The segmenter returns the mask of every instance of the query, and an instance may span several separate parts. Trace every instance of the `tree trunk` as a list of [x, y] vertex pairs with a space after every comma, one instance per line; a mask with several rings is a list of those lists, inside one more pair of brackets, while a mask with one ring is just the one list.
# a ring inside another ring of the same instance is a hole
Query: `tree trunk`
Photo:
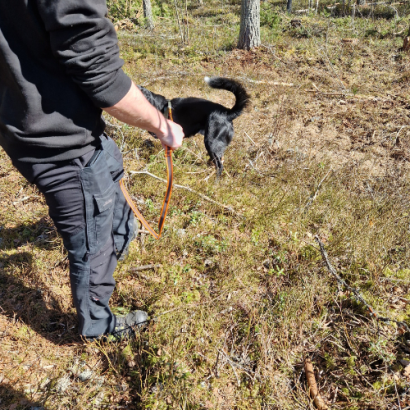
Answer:
[[248, 50], [258, 46], [261, 44], [260, 35], [260, 0], [242, 0], [241, 9], [241, 14], [240, 31], [238, 44], [238, 48]]
[[292, 7], [292, 0], [287, 0], [287, 12], [290, 13], [291, 13]]
[[146, 21], [147, 27], [150, 31], [151, 30], [155, 27], [154, 26], [152, 14], [151, 1], [149, 0], [143, 0], [143, 9], [144, 17]]

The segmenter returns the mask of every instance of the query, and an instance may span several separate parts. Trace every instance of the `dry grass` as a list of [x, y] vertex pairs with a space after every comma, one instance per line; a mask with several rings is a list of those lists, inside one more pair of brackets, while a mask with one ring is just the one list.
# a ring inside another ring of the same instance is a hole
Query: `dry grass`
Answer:
[[[0, 409], [22, 409], [37, 405], [49, 409], [125, 408], [146, 409], [312, 409], [303, 369], [303, 357], [312, 357], [321, 394], [333, 409], [403, 409], [409, 405], [407, 381], [400, 371], [410, 354], [409, 335], [392, 326], [374, 322], [362, 306], [336, 284], [325, 268], [313, 236], [317, 234], [325, 244], [333, 264], [348, 283], [360, 289], [365, 299], [385, 317], [408, 321], [410, 296], [409, 235], [409, 139], [407, 86], [410, 58], [397, 52], [400, 41], [391, 37], [376, 39], [365, 35], [371, 27], [388, 31], [390, 22], [346, 19], [303, 18], [304, 36], [288, 28], [287, 18], [282, 16], [281, 33], [273, 43], [270, 32], [264, 28], [264, 46], [254, 52], [224, 51], [226, 44], [233, 44], [238, 26], [206, 27], [203, 17], [194, 17], [190, 28], [191, 44], [182, 46], [175, 40], [162, 39], [176, 29], [166, 20], [151, 38], [143, 31], [119, 33], [126, 70], [135, 81], [167, 96], [202, 96], [227, 105], [234, 101], [229, 93], [211, 90], [202, 81], [204, 75], [215, 74], [241, 78], [253, 97], [253, 108], [235, 121], [236, 136], [225, 157], [226, 172], [219, 183], [215, 183], [200, 136], [190, 139], [174, 156], [176, 183], [187, 186], [233, 208], [239, 215], [231, 214], [189, 192], [175, 189], [163, 239], [156, 242], [149, 238], [133, 243], [130, 258], [116, 270], [117, 287], [111, 302], [115, 312], [123, 313], [135, 308], [146, 309], [155, 320], [134, 343], [115, 345], [84, 344], [77, 338], [64, 249], [48, 217], [44, 200], [13, 168], [4, 153], [0, 152], [0, 221]], [[149, 135], [110, 120], [109, 132], [122, 147], [127, 171], [146, 169], [162, 178], [166, 172], [160, 145], [143, 144]], [[165, 185], [144, 174], [127, 178], [131, 193], [143, 202], [142, 211], [150, 219], [157, 218]], [[155, 270], [132, 273], [129, 268], [154, 263], [162, 266]], [[353, 36], [359, 39], [357, 44], [343, 44], [339, 38]], [[271, 86], [272, 81], [295, 83], [294, 87]]]

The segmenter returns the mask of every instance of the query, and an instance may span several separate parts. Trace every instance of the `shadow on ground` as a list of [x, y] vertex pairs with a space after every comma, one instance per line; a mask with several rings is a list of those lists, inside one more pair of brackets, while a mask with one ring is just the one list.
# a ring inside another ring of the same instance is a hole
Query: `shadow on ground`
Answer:
[[[28, 252], [18, 252], [12, 255], [0, 254], [0, 312], [11, 319], [21, 321], [43, 337], [55, 344], [60, 345], [80, 341], [76, 328], [77, 320], [75, 314], [65, 312], [55, 295], [49, 289], [44, 279], [33, 273], [33, 255]], [[4, 229], [0, 232], [2, 236], [9, 238], [14, 236], [10, 231], [21, 232], [22, 226], [10, 230]], [[8, 333], [6, 328], [2, 335], [4, 336]], [[1, 246], [0, 251], [6, 247]]]
[[15, 410], [47, 410], [47, 407], [42, 406], [39, 402], [33, 401], [27, 399], [27, 395], [22, 392], [16, 390], [8, 384], [3, 384], [5, 385], [0, 385], [0, 410], [8, 410], [11, 408]]
[[51, 249], [55, 247], [55, 240], [57, 237], [57, 232], [49, 217], [44, 217], [31, 223], [24, 223], [11, 228], [7, 228], [0, 226], [0, 251], [5, 250], [16, 249], [23, 245], [30, 244], [38, 248], [45, 249]]

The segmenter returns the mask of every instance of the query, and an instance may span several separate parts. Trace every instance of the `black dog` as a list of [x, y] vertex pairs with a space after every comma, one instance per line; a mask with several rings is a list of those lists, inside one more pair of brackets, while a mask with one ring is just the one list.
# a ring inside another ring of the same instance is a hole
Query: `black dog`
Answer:
[[[250, 102], [250, 98], [243, 86], [235, 80], [219, 77], [205, 78], [205, 82], [213, 88], [218, 89], [223, 89], [231, 92], [235, 95], [236, 99], [235, 105], [230, 109], [218, 104], [205, 99], [191, 97], [185, 98], [175, 98], [171, 100], [173, 120], [182, 127], [186, 138], [193, 136], [198, 133], [204, 135], [204, 143], [211, 160], [213, 161], [216, 167], [218, 178], [221, 174], [223, 169], [223, 155], [228, 145], [231, 143], [234, 133], [232, 121], [240, 115]], [[164, 97], [139, 86], [139, 88], [150, 103], [167, 116], [168, 106], [168, 100]]]

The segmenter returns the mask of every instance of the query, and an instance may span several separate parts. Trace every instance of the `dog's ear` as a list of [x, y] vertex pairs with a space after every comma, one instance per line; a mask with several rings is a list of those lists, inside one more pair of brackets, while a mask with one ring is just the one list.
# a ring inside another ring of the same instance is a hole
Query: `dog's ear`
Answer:
[[167, 104], [167, 99], [163, 96], [152, 92], [141, 86], [137, 86], [143, 94], [150, 103], [156, 108], [162, 112], [164, 108]]
[[137, 86], [148, 101], [152, 104], [153, 98], [153, 96], [151, 92], [142, 86], [139, 85]]

